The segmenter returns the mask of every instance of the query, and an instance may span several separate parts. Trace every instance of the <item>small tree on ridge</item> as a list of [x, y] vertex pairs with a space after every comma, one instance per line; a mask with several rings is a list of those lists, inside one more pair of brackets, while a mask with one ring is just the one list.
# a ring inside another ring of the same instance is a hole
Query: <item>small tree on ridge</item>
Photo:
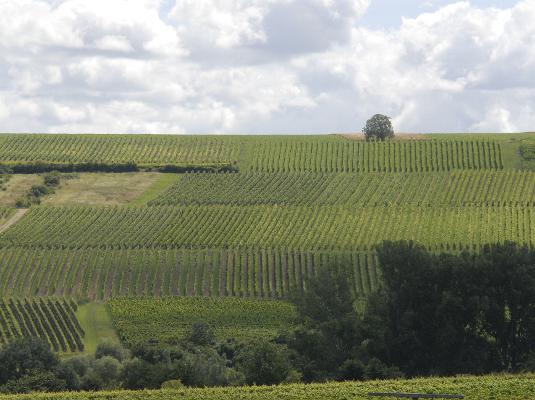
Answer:
[[366, 126], [362, 129], [365, 136], [366, 140], [384, 140], [389, 139], [394, 137], [394, 132], [391, 120], [388, 116], [380, 114], [376, 114], [366, 122]]

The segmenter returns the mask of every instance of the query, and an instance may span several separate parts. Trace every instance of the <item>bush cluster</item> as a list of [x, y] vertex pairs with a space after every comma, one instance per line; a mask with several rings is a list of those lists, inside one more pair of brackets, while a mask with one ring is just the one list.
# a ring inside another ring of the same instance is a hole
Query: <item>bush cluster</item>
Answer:
[[61, 175], [58, 171], [54, 171], [44, 175], [44, 184], [37, 185], [33, 185], [23, 198], [18, 199], [15, 204], [17, 208], [28, 208], [35, 204], [40, 204], [41, 200], [41, 197], [55, 193], [55, 189], [60, 185]]

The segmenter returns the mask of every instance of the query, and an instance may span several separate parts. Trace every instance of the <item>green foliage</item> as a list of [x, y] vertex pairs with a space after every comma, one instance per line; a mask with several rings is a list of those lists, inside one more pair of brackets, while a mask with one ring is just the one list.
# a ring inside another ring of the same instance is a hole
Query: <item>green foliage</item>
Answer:
[[30, 337], [24, 337], [12, 341], [0, 350], [0, 385], [5, 385], [8, 381], [17, 380], [36, 372], [41, 371], [51, 370], [59, 364], [58, 358], [52, 351], [46, 342], [38, 338]]
[[117, 360], [122, 362], [124, 360], [129, 357], [128, 351], [126, 351], [120, 344], [109, 341], [105, 341], [98, 344], [95, 353], [95, 359], [99, 359], [105, 357], [111, 357]]
[[7, 393], [21, 393], [44, 392], [60, 392], [68, 389], [67, 382], [59, 377], [52, 371], [38, 371], [23, 376], [17, 379], [11, 380], [4, 385], [0, 386], [0, 392]]
[[288, 350], [285, 346], [265, 341], [256, 341], [242, 349], [236, 357], [237, 369], [243, 373], [246, 379], [247, 384], [254, 385], [273, 385], [278, 384], [286, 380], [291, 370], [291, 364], [289, 359]]
[[191, 326], [190, 331], [188, 335], [188, 340], [196, 345], [203, 346], [213, 345], [215, 342], [215, 336], [212, 327], [208, 323], [200, 321], [201, 322], [194, 322]]
[[163, 343], [175, 343], [187, 337], [197, 345], [208, 345], [214, 342], [213, 334], [217, 339], [236, 338], [247, 340], [274, 337], [278, 331], [291, 327], [295, 312], [291, 305], [284, 302], [269, 300], [256, 300], [233, 298], [176, 298], [152, 298], [112, 299], [107, 303], [115, 326], [121, 339], [127, 344], [132, 345], [142, 343], [150, 339]]
[[30, 195], [36, 197], [36, 198], [54, 193], [54, 190], [49, 187], [50, 186], [44, 185], [33, 185], [30, 189]]
[[61, 178], [61, 174], [57, 171], [54, 171], [49, 173], [44, 176], [44, 184], [49, 187], [55, 187], [59, 186]]
[[184, 388], [185, 386], [180, 380], [176, 379], [171, 379], [173, 380], [169, 380], [162, 383], [161, 387], [162, 389], [166, 389], [175, 390]]
[[19, 395], [8, 395], [0, 397], [3, 400], [161, 400], [174, 400], [178, 398], [185, 400], [228, 400], [237, 399], [260, 400], [293, 400], [297, 399], [310, 400], [322, 399], [327, 400], [341, 400], [345, 399], [360, 400], [370, 399], [367, 393], [380, 391], [389, 392], [447, 393], [464, 394], [467, 399], [522, 400], [533, 398], [535, 394], [535, 377], [531, 374], [524, 375], [513, 375], [463, 376], [448, 378], [422, 378], [407, 380], [385, 380], [361, 382], [357, 384], [353, 382], [332, 382], [320, 384], [301, 384], [253, 387], [185, 389], [171, 390], [130, 391], [124, 390], [108, 392], [86, 393], [63, 393]]
[[298, 315], [298, 324], [288, 339], [288, 346], [299, 354], [299, 362], [304, 380], [308, 382], [329, 380], [342, 378], [347, 369], [345, 363], [354, 353], [355, 348], [359, 341], [358, 326], [358, 316], [353, 305], [355, 300], [350, 283], [350, 275], [345, 267], [332, 265], [320, 269], [315, 276], [309, 276], [305, 283], [307, 289], [303, 294], [295, 293], [291, 297], [296, 306]]
[[378, 248], [378, 255], [383, 281], [383, 288], [370, 299], [362, 324], [363, 334], [366, 340], [363, 350], [367, 354], [398, 366], [409, 375], [476, 373], [519, 369], [523, 360], [529, 360], [531, 350], [535, 344], [535, 251], [512, 243], [485, 246], [479, 254], [431, 254], [422, 247], [409, 242], [386, 242]]
[[391, 118], [387, 116], [380, 114], [375, 114], [373, 117], [366, 121], [366, 125], [363, 129], [363, 132], [367, 140], [383, 140], [390, 139], [394, 137], [394, 130], [391, 122]]

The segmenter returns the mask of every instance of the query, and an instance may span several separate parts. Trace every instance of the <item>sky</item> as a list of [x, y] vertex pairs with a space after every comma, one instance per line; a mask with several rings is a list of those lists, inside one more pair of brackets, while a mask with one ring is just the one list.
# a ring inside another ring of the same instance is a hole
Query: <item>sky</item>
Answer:
[[371, 116], [377, 113], [389, 115], [397, 132], [504, 132], [535, 131], [535, 0], [483, 0], [461, 1], [431, 0], [7, 0], [0, 0], [0, 132], [258, 134], [359, 132]]

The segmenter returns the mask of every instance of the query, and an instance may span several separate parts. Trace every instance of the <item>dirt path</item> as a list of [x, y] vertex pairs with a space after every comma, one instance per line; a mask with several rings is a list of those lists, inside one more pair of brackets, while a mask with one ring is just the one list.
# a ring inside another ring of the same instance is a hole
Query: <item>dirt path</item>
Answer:
[[0, 225], [0, 233], [2, 233], [8, 229], [10, 227], [21, 219], [29, 209], [18, 209], [15, 214], [8, 219], [4, 224]]

